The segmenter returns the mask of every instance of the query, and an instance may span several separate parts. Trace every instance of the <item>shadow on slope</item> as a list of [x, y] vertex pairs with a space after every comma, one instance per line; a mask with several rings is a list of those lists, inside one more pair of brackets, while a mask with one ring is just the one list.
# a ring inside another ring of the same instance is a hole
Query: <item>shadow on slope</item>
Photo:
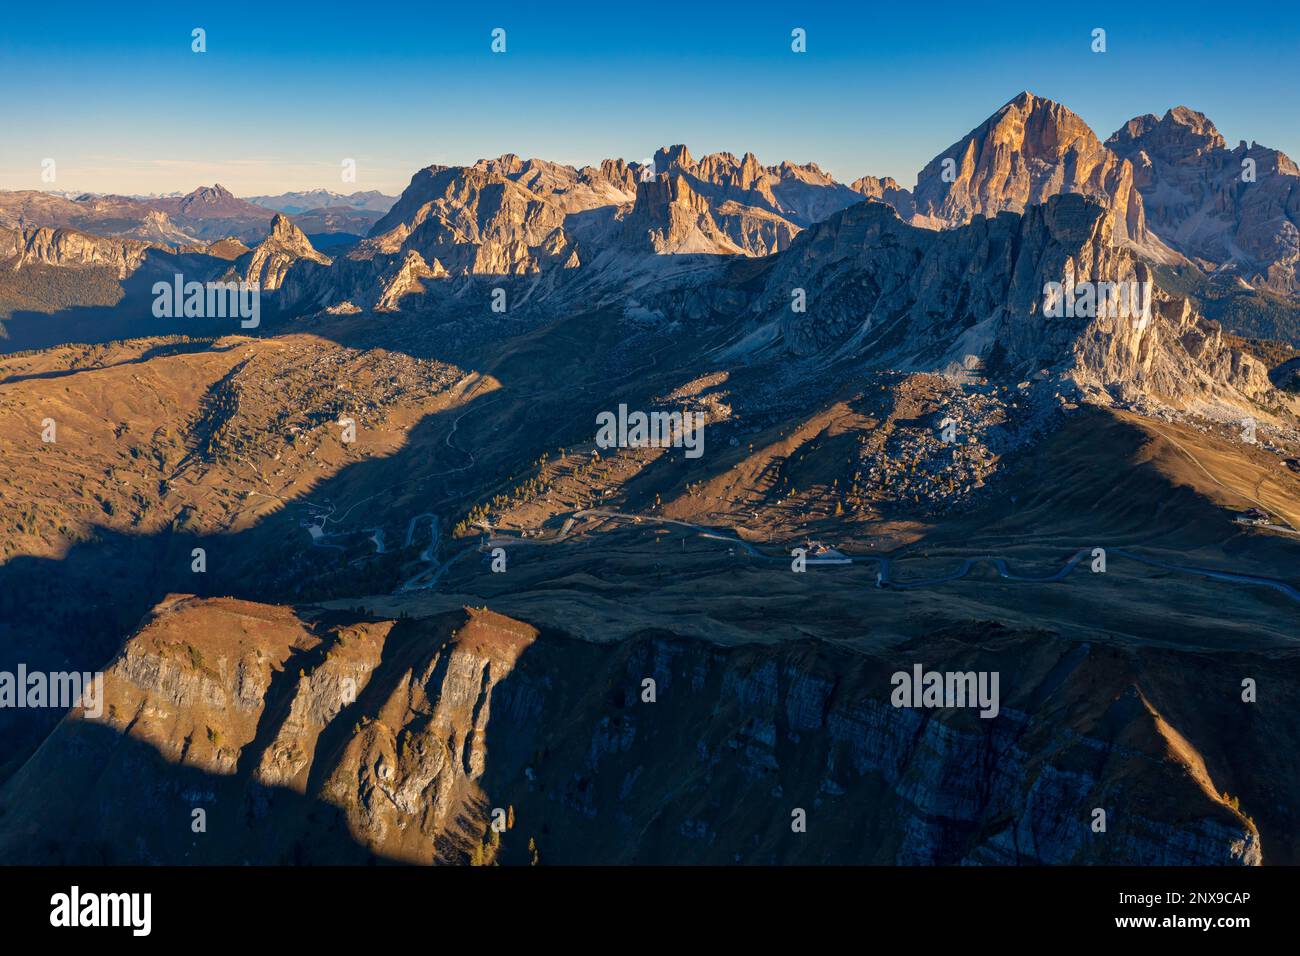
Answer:
[[266, 335], [286, 322], [278, 314], [278, 292], [262, 293], [258, 327], [242, 329], [239, 318], [156, 317], [153, 312], [155, 282], [173, 283], [178, 273], [187, 281], [219, 281], [231, 266], [230, 260], [199, 253], [178, 254], [150, 249], [143, 263], [125, 279], [109, 278], [117, 290], [105, 300], [101, 269], [76, 266], [27, 266], [0, 281], [0, 308], [18, 285], [38, 277], [57, 288], [44, 290], [39, 297], [43, 301], [78, 303], [51, 311], [37, 311], [20, 307], [8, 314], [0, 313], [0, 355], [73, 343], [96, 344], [134, 338], [173, 335], [208, 337], [232, 334]]

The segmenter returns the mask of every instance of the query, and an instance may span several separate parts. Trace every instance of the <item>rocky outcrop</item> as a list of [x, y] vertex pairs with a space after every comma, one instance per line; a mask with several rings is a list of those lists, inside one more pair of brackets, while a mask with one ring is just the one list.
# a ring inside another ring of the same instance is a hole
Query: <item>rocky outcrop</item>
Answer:
[[352, 808], [352, 819], [371, 849], [383, 855], [399, 848], [397, 856], [431, 863], [463, 842], [482, 842], [492, 811], [482, 791], [489, 758], [494, 756], [501, 723], [525, 719], [539, 701], [525, 700], [502, 688], [537, 635], [532, 627], [483, 610], [473, 611], [453, 630], [448, 641], [419, 649], [381, 702], [381, 719], [366, 721], [351, 738], [322, 786], [326, 798]]
[[629, 163], [622, 159], [607, 159], [602, 161], [598, 167], [583, 167], [579, 172], [580, 179], [591, 181], [602, 180], [611, 184], [629, 201], [634, 200], [636, 191], [636, 184], [644, 171], [640, 163]]
[[629, 245], [659, 254], [690, 254], [765, 255], [788, 246], [799, 228], [777, 214], [737, 203], [714, 204], [692, 186], [692, 177], [667, 174], [639, 184], [636, 206], [623, 223], [624, 239]]
[[1213, 123], [1204, 115], [1180, 105], [1159, 118], [1151, 114], [1135, 118], [1111, 136], [1105, 145], [1132, 165], [1150, 225], [1168, 243], [1206, 268], [1227, 267], [1249, 282], [1284, 294], [1300, 290], [1300, 170], [1290, 158], [1276, 150], [1243, 141], [1231, 150]]
[[347, 708], [352, 707], [366, 687], [380, 661], [385, 639], [393, 626], [391, 622], [340, 627], [335, 630], [325, 655], [310, 673], [305, 672], [293, 686], [286, 714], [269, 743], [261, 752], [253, 778], [266, 787], [286, 787], [305, 794], [309, 785], [309, 775], [315, 756], [315, 745], [321, 735]]
[[286, 273], [279, 291], [281, 306], [296, 311], [331, 308], [347, 303], [350, 309], [375, 308], [383, 301], [385, 310], [397, 310], [403, 297], [424, 291], [422, 279], [446, 275], [438, 263], [431, 267], [418, 252], [377, 254], [370, 250], [360, 253], [353, 249], [349, 254], [333, 259], [328, 267], [309, 260], [300, 260]]
[[31, 264], [72, 267], [91, 266], [109, 267], [115, 271], [118, 278], [125, 278], [131, 274], [144, 262], [149, 251], [160, 248], [146, 241], [113, 239], [90, 235], [73, 229], [40, 227], [20, 231], [0, 229], [0, 257], [13, 259], [11, 268], [17, 270]]
[[25, 246], [25, 238], [21, 230], [0, 228], [0, 261], [21, 256]]
[[402, 298], [408, 295], [424, 293], [425, 288], [420, 280], [446, 278], [448, 274], [439, 261], [435, 259], [432, 264], [426, 263], [419, 253], [413, 250], [408, 250], [395, 270], [381, 276], [379, 280], [381, 291], [375, 304], [376, 311], [399, 311]]
[[264, 292], [280, 288], [289, 269], [298, 261], [304, 260], [327, 266], [332, 260], [315, 249], [302, 231], [282, 214], [277, 213], [272, 220], [270, 235], [248, 254], [236, 261], [235, 268], [246, 282], [257, 284]]
[[708, 154], [697, 161], [683, 144], [659, 149], [653, 160], [654, 177], [639, 183], [635, 206], [623, 223], [623, 241], [632, 247], [662, 254], [695, 253], [764, 256], [786, 249], [799, 230], [861, 200], [861, 195], [835, 181], [813, 164], [798, 166], [787, 162], [775, 167], [763, 167], [751, 152], [739, 158], [729, 153]]
[[[908, 225], [882, 202], [854, 206], [802, 234], [772, 268], [758, 311], [778, 326], [784, 343], [797, 354], [863, 355], [885, 367], [939, 371], [971, 361], [1019, 378], [1047, 369], [1097, 402], [1153, 400], [1170, 406], [1268, 416], [1259, 406], [1293, 408], [1293, 401], [1271, 387], [1263, 364], [1226, 344], [1217, 325], [1197, 314], [1189, 302], [1157, 290], [1151, 268], [1118, 237], [1118, 210], [1074, 194], [1056, 196], [1019, 214], [1008, 212], [938, 233]], [[1054, 308], [1053, 297], [1109, 287], [1125, 298], [1105, 304], [1081, 299], [1072, 316]], [[806, 311], [795, 311], [792, 305], [795, 289], [803, 289]], [[1149, 309], [1129, 295], [1150, 295]]]
[[139, 224], [130, 228], [112, 233], [116, 238], [127, 238], [143, 240], [155, 244], [180, 245], [194, 241], [189, 233], [177, 226], [166, 213], [156, 209], [149, 209]]
[[451, 275], [520, 275], [534, 273], [548, 266], [573, 267], [578, 264], [577, 251], [564, 234], [565, 210], [512, 180], [488, 169], [431, 167], [418, 173], [390, 212], [376, 224], [369, 238], [350, 254], [355, 258], [416, 250], [428, 263], [437, 258]]
[[910, 221], [915, 213], [915, 203], [910, 191], [902, 187], [890, 177], [879, 178], [872, 176], [864, 176], [850, 184], [849, 188], [867, 198], [879, 200], [892, 206], [905, 221]]
[[208, 243], [197, 243], [178, 246], [176, 252], [181, 253], [197, 253], [232, 262], [253, 250], [235, 237], [228, 237]]
[[[767, 170], [771, 191], [783, 215], [802, 228], [824, 220], [835, 212], [859, 201], [864, 194], [858, 185], [871, 177], [866, 177], [847, 187], [839, 183], [829, 174], [824, 172], [814, 162], [801, 165], [783, 161], [779, 166]], [[905, 206], [906, 189], [890, 194], [888, 201], [896, 201]], [[881, 182], [894, 182], [887, 178]]]
[[598, 167], [584, 167], [580, 169], [539, 159], [522, 159], [514, 154], [506, 154], [496, 159], [478, 161], [472, 168], [507, 178], [559, 207], [567, 214], [583, 212], [605, 206], [628, 204], [634, 200], [638, 166], [619, 160], [606, 160]]
[[577, 269], [581, 262], [576, 241], [565, 231], [566, 213], [562, 207], [503, 174], [506, 169], [524, 178], [529, 170], [540, 175], [540, 164], [525, 164], [510, 156], [474, 167], [429, 167], [418, 173], [389, 212], [373, 228], [369, 237], [324, 267], [315, 262], [299, 260], [284, 276], [281, 305], [295, 310], [326, 309], [348, 302], [360, 308], [400, 309], [402, 299], [427, 290], [420, 280], [436, 278], [525, 277], [555, 270]]

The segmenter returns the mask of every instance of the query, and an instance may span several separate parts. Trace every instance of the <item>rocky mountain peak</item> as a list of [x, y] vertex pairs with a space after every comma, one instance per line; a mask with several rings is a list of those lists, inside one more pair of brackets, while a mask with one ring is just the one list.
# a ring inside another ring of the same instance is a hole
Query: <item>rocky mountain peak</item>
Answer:
[[672, 146], [662, 147], [654, 154], [654, 168], [657, 173], [662, 173], [677, 169], [688, 172], [694, 172], [696, 167], [695, 161], [684, 144], [677, 144]]
[[183, 198], [183, 201], [191, 204], [198, 203], [216, 204], [231, 199], [235, 198], [230, 191], [218, 183], [210, 187], [202, 186], [197, 188]]
[[1093, 153], [1101, 145], [1095, 134], [1079, 116], [1061, 104], [1028, 92], [1023, 92], [1003, 106], [968, 138], [985, 148], [1003, 146], [1016, 150], [1028, 159], [1050, 162], [1057, 162], [1073, 149], [1081, 153]]
[[879, 178], [868, 175], [860, 178], [849, 185], [850, 190], [867, 198], [879, 200], [892, 206], [904, 220], [910, 221], [915, 211], [912, 193], [890, 177]]
[[1132, 166], [1105, 147], [1085, 122], [1065, 106], [1026, 91], [1013, 98], [985, 121], [936, 157], [920, 172], [915, 196], [917, 225], [940, 229], [968, 222], [975, 215], [993, 216], [1002, 211], [1018, 212], [1060, 193], [1082, 193], [1109, 201], [1117, 211], [1117, 224], [1125, 238], [1142, 243], [1147, 237], [1141, 197], [1134, 187]]
[[825, 172], [814, 162], [799, 164], [784, 160], [774, 171], [781, 179], [794, 179], [802, 182], [820, 185], [834, 185], [835, 181], [833, 177]]
[[598, 167], [585, 167], [579, 171], [579, 180], [588, 185], [595, 186], [606, 184], [627, 195], [635, 195], [639, 169], [635, 164], [630, 164], [622, 159], [607, 159], [602, 161]]
[[515, 153], [506, 153], [493, 160], [480, 160], [474, 165], [485, 168], [490, 168], [504, 175], [518, 172], [524, 168], [525, 161]]
[[752, 153], [747, 152], [741, 160], [727, 151], [705, 155], [691, 169], [680, 165], [674, 166], [674, 170], [680, 170], [696, 177], [703, 182], [728, 189], [743, 191], [755, 190], [767, 191], [767, 172]]
[[269, 240], [295, 242], [300, 240], [306, 242], [306, 236], [288, 217], [281, 213], [277, 213], [272, 219]]
[[271, 214], [270, 210], [235, 196], [221, 184], [198, 188], [186, 195], [179, 197], [167, 197], [149, 200], [146, 206], [167, 213], [175, 223], [196, 238], [202, 240], [213, 240], [229, 235], [237, 235], [243, 240], [260, 239], [265, 236]]
[[251, 251], [237, 260], [235, 268], [246, 281], [258, 284], [262, 290], [275, 290], [283, 284], [285, 276], [293, 265], [302, 260], [322, 265], [330, 265], [331, 259], [314, 248], [306, 235], [285, 215], [278, 213], [272, 218], [270, 235]]
[[1132, 119], [1108, 138], [1106, 145], [1113, 148], [1115, 144], [1129, 142], [1144, 136], [1153, 128], [1160, 123], [1160, 117], [1151, 113], [1147, 113]]
[[1169, 110], [1158, 120], [1151, 114], [1136, 118], [1114, 133], [1106, 142], [1107, 146], [1125, 158], [1135, 159], [1140, 149], [1151, 156], [1158, 156], [1168, 162], [1188, 162], [1208, 152], [1226, 148], [1226, 142], [1213, 123], [1203, 114], [1182, 105]]
[[1261, 285], [1286, 295], [1300, 286], [1300, 172], [1292, 160], [1277, 150], [1244, 142], [1230, 151], [1223, 136], [1205, 115], [1181, 105], [1167, 111], [1158, 121], [1149, 115], [1132, 120], [1106, 140], [1108, 148], [1134, 167], [1134, 184], [1141, 194], [1154, 232], [1184, 255], [1212, 266], [1227, 265], [1251, 285]]
[[1202, 113], [1180, 105], [1167, 111], [1164, 118], [1165, 122], [1184, 127], [1190, 131], [1211, 141], [1218, 147], [1226, 146], [1226, 142], [1213, 123]]

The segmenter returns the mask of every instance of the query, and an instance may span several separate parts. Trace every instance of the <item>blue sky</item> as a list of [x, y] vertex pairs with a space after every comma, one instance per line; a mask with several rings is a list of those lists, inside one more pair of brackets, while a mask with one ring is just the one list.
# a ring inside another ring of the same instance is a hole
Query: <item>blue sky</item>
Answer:
[[[513, 152], [581, 165], [613, 156], [642, 160], [660, 145], [684, 141], [694, 153], [753, 150], [764, 163], [814, 161], [846, 182], [864, 174], [891, 175], [910, 187], [922, 165], [1024, 88], [1057, 100], [1079, 113], [1103, 139], [1130, 117], [1183, 104], [1207, 113], [1230, 142], [1253, 139], [1300, 158], [1300, 9], [1294, 4], [1104, 3], [1061, 10], [1059, 4], [855, 3], [642, 4], [288, 3], [96, 4], [10, 4], [0, 27], [0, 187], [148, 193], [184, 190], [219, 181], [241, 195], [315, 187], [400, 191], [417, 168]], [[791, 53], [790, 30], [807, 30], [808, 53]], [[1091, 30], [1107, 29], [1107, 53], [1091, 53]], [[490, 52], [491, 30], [505, 28], [507, 53]], [[206, 29], [207, 53], [191, 52], [191, 29]], [[57, 182], [41, 183], [41, 160], [56, 159]], [[356, 185], [340, 181], [344, 158], [357, 161]]]

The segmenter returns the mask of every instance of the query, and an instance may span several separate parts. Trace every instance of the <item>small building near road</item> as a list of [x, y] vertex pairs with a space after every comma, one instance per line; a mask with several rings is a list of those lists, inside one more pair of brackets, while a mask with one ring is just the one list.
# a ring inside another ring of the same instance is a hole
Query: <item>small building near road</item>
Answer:
[[1237, 514], [1234, 519], [1237, 523], [1255, 526], [1264, 526], [1272, 523], [1271, 515], [1259, 508], [1251, 508]]
[[836, 549], [815, 541], [809, 542], [806, 554], [806, 564], [851, 564], [853, 560]]

